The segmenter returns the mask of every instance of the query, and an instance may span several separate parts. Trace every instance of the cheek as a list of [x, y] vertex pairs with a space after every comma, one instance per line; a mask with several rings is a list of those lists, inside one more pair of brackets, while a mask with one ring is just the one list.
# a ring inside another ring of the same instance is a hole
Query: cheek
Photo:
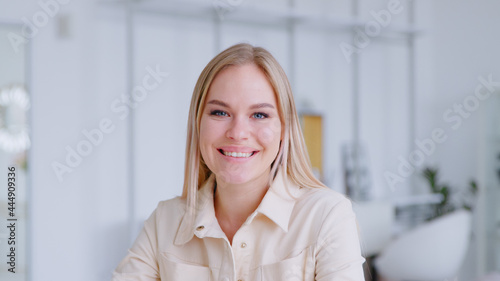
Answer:
[[279, 142], [281, 138], [281, 124], [279, 120], [274, 120], [267, 126], [259, 129], [258, 134], [259, 141], [263, 144], [269, 146], [271, 146], [275, 144], [279, 144]]
[[217, 129], [212, 120], [208, 120], [207, 118], [203, 117], [200, 121], [200, 143], [204, 143], [209, 142], [214, 138], [214, 134], [216, 130]]
[[201, 155], [206, 162], [213, 158], [218, 152], [214, 148], [216, 145], [221, 143], [221, 139], [223, 139], [225, 135], [225, 131], [226, 129], [224, 124], [225, 123], [203, 118], [200, 122], [199, 146]]
[[199, 145], [200, 147], [201, 156], [206, 160], [208, 150], [212, 141], [212, 136], [209, 122], [207, 122], [202, 118], [200, 125]]
[[260, 142], [265, 145], [269, 145], [272, 144], [275, 138], [275, 133], [269, 128], [261, 128], [258, 133], [258, 137]]

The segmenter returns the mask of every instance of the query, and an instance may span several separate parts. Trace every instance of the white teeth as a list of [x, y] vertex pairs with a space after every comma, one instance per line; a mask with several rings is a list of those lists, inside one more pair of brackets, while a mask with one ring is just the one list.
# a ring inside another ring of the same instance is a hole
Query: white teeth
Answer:
[[253, 153], [254, 152], [249, 153], [235, 152], [229, 152], [223, 151], [223, 154], [226, 156], [234, 157], [239, 158], [246, 158], [250, 157]]

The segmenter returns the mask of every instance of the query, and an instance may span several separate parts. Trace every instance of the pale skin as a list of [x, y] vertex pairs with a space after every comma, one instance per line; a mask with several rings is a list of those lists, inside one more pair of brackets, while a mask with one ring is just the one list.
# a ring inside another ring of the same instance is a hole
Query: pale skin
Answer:
[[258, 206], [269, 188], [268, 184], [271, 164], [276, 158], [282, 136], [282, 132], [276, 99], [272, 86], [260, 68], [253, 64], [246, 64], [239, 66], [231, 66], [218, 73], [211, 85], [206, 98], [206, 103], [200, 123], [200, 151], [205, 162], [209, 168], [215, 175], [217, 185], [214, 202], [215, 213], [221, 228], [231, 244], [235, 234], [248, 217]]

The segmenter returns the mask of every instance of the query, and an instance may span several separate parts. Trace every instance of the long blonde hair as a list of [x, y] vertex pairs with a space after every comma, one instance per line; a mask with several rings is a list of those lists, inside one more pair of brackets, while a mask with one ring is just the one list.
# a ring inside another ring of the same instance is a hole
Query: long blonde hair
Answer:
[[195, 210], [197, 191], [212, 173], [205, 164], [201, 156], [199, 145], [200, 122], [209, 88], [216, 75], [223, 69], [229, 66], [242, 65], [252, 63], [259, 67], [265, 74], [269, 80], [275, 92], [279, 114], [283, 131], [282, 139], [277, 156], [271, 167], [271, 175], [276, 175], [278, 169], [282, 169], [284, 175], [288, 175], [291, 180], [300, 187], [322, 188], [326, 187], [313, 174], [299, 122], [290, 84], [284, 71], [277, 61], [267, 50], [244, 43], [240, 43], [230, 47], [219, 54], [211, 60], [201, 73], [194, 89], [189, 112], [186, 149], [184, 183], [182, 197], [186, 199], [190, 210]]

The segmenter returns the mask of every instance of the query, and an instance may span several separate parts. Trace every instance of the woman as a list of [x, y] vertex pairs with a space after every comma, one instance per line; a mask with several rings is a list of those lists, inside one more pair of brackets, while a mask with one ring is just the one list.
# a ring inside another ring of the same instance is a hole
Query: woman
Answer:
[[201, 74], [194, 90], [189, 115], [183, 197], [160, 202], [127, 255], [114, 272], [113, 280], [225, 280], [230, 281], [273, 280], [364, 280], [357, 228], [350, 201], [340, 194], [327, 188], [313, 176], [301, 132], [290, 86], [283, 69], [267, 50], [246, 44], [238, 44], [227, 49], [210, 61]]

